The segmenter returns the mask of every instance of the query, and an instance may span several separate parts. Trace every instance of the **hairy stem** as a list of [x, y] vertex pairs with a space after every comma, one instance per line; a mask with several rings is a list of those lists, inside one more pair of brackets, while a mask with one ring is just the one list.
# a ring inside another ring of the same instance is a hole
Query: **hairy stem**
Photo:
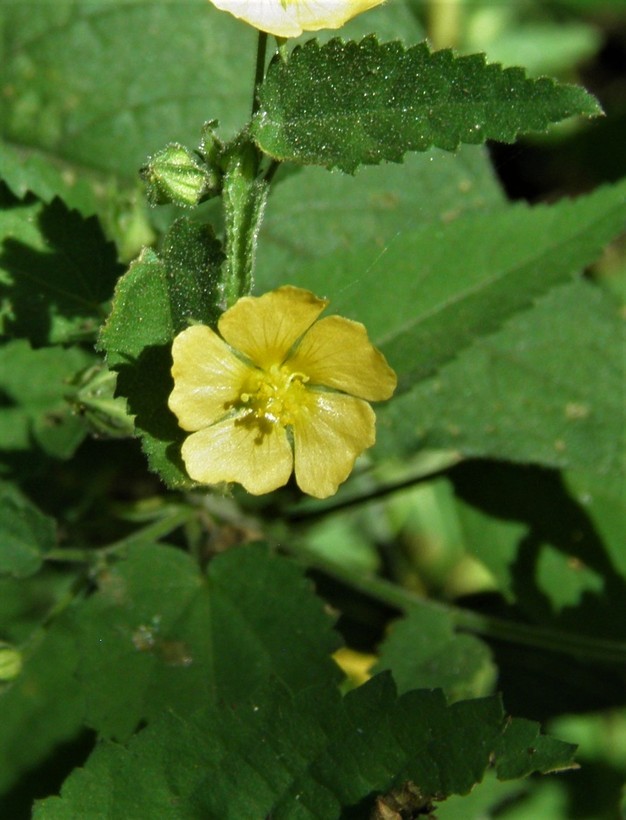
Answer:
[[617, 664], [626, 664], [626, 642], [603, 639], [530, 625], [473, 612], [456, 606], [425, 598], [411, 591], [379, 577], [365, 574], [343, 566], [316, 554], [301, 545], [295, 545], [292, 552], [309, 567], [315, 569], [378, 601], [407, 613], [416, 608], [435, 610], [449, 615], [457, 629], [490, 638], [547, 651], [566, 654], [581, 660]]

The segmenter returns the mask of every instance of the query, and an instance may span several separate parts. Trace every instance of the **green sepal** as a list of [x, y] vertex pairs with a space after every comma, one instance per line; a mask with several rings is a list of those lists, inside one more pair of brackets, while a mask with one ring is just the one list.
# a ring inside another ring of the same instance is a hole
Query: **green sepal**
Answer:
[[67, 395], [67, 399], [74, 410], [86, 420], [93, 434], [100, 437], [117, 438], [132, 436], [134, 432], [134, 421], [128, 411], [126, 399], [121, 396], [115, 397], [117, 374], [102, 364], [98, 364], [89, 367], [77, 374], [71, 381], [71, 390]]

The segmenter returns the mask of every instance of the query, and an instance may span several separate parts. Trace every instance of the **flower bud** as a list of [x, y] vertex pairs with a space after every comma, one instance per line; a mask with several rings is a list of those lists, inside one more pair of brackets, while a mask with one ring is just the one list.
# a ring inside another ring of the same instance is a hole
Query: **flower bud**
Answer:
[[91, 429], [92, 434], [109, 438], [120, 438], [129, 437], [134, 434], [134, 417], [129, 414], [126, 401], [122, 396], [115, 396], [117, 374], [102, 365], [96, 365], [79, 372], [70, 383], [73, 389], [66, 397], [76, 412], [85, 418]]
[[194, 207], [204, 198], [216, 195], [220, 189], [220, 179], [218, 173], [203, 163], [197, 156], [184, 146], [172, 143], [149, 159], [148, 163], [139, 171], [147, 187], [147, 196], [151, 206], [171, 203], [185, 207]]

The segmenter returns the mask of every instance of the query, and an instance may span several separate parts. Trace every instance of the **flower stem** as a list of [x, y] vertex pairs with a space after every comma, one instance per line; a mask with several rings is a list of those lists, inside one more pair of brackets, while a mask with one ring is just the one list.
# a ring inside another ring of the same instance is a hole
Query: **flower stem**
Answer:
[[479, 613], [422, 597], [414, 592], [384, 579], [357, 571], [321, 556], [301, 544], [293, 545], [293, 553], [311, 569], [315, 569], [382, 603], [407, 613], [414, 609], [426, 609], [438, 611], [449, 616], [457, 629], [484, 637], [552, 652], [567, 654], [580, 660], [626, 665], [626, 642], [591, 637], [512, 621]]
[[310, 522], [318, 518], [383, 498], [394, 493], [440, 477], [448, 474], [450, 469], [461, 460], [458, 454], [451, 452], [444, 457], [433, 466], [429, 466], [425, 469], [422, 465], [412, 472], [404, 475], [395, 481], [379, 485], [366, 492], [350, 495], [345, 493], [329, 501], [323, 502], [306, 500], [286, 509], [283, 514], [290, 523]]
[[259, 30], [258, 35], [255, 74], [252, 104], [252, 117], [257, 111], [259, 106], [258, 93], [264, 79], [265, 73], [265, 67], [268, 34]]
[[458, 47], [461, 36], [464, 11], [464, 0], [430, 0], [427, 7], [428, 24], [427, 22], [429, 40], [435, 49], [451, 48]]
[[[224, 158], [223, 197], [226, 241], [225, 246], [226, 256], [222, 280], [222, 309], [226, 310], [240, 298], [251, 293], [258, 235], [263, 217], [271, 176], [276, 169], [270, 166], [271, 173], [264, 176], [261, 172], [262, 153], [244, 131], [231, 144]], [[252, 103], [252, 118], [259, 109], [259, 92], [264, 80], [268, 35], [260, 30], [258, 34], [255, 74]]]
[[45, 554], [45, 560], [57, 562], [78, 563], [94, 563], [106, 556], [122, 552], [138, 544], [157, 541], [185, 524], [196, 515], [195, 511], [186, 507], [176, 507], [173, 512], [163, 516], [144, 527], [131, 533], [123, 538], [104, 547], [95, 549], [65, 548], [54, 549]]
[[259, 153], [257, 148], [243, 136], [241, 141], [235, 144], [227, 160], [223, 188], [223, 195], [226, 243], [226, 258], [224, 267], [222, 291], [222, 306], [224, 310], [228, 308], [242, 296], [248, 295], [252, 291], [254, 266], [256, 255], [257, 239], [263, 217], [269, 186], [269, 182], [259, 176]]

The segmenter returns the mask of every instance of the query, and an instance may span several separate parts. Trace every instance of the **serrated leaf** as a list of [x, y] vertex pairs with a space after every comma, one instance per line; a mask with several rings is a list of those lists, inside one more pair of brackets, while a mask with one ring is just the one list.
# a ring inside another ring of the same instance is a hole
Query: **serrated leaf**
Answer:
[[339, 673], [329, 656], [339, 643], [330, 621], [295, 564], [269, 554], [260, 546], [237, 549], [221, 555], [211, 563], [206, 577], [187, 553], [153, 544], [133, 548], [125, 559], [98, 576], [98, 591], [76, 611], [76, 631], [82, 658], [80, 678], [88, 703], [88, 722], [106, 737], [127, 738], [142, 720], [150, 720], [173, 706], [181, 714], [189, 714], [209, 702], [238, 703], [272, 678], [294, 692], [320, 681], [337, 682]]
[[278, 686], [260, 693], [251, 703], [207, 709], [190, 722], [168, 714], [131, 741], [128, 748], [102, 743], [87, 763], [66, 782], [60, 798], [51, 798], [37, 805], [36, 820], [60, 820], [90, 815], [96, 807], [107, 807], [104, 817], [141, 816], [137, 811], [154, 816], [219, 818], [227, 805], [229, 816], [240, 818], [302, 818], [324, 820], [349, 816], [369, 817], [376, 797], [411, 781], [427, 805], [431, 800], [469, 791], [483, 777], [493, 755], [504, 776], [513, 770], [527, 772], [533, 768], [533, 757], [520, 741], [532, 737], [539, 770], [570, 765], [574, 746], [537, 736], [537, 725], [506, 721], [497, 698], [469, 701], [448, 706], [440, 691], [412, 691], [398, 698], [388, 675], [380, 675], [342, 698], [331, 688], [311, 687], [292, 696]]
[[[535, 771], [548, 772], [556, 770], [564, 766], [558, 759], [563, 753], [566, 744], [554, 738], [540, 735], [538, 724], [532, 721], [520, 719], [512, 721], [506, 726], [495, 753], [495, 764], [498, 777], [504, 780], [520, 778], [528, 775]], [[565, 763], [565, 768], [571, 768], [571, 759]], [[575, 747], [570, 746], [570, 751], [574, 751]]]
[[380, 452], [388, 455], [411, 452], [422, 447], [450, 448], [466, 456], [484, 456], [562, 468], [579, 468], [602, 474], [623, 475], [626, 428], [623, 401], [623, 352], [618, 342], [624, 331], [617, 304], [606, 292], [582, 280], [552, 291], [531, 309], [513, 319], [497, 333], [477, 342], [457, 359], [404, 396], [380, 408]]
[[121, 271], [117, 263], [114, 246], [105, 240], [96, 218], [85, 219], [56, 199], [49, 206], [38, 202], [23, 203], [0, 212], [0, 331], [8, 336], [29, 339], [34, 346], [61, 344], [93, 339], [106, 314], [103, 303], [111, 297], [114, 284]]
[[489, 648], [484, 642], [474, 636], [455, 634], [453, 619], [448, 613], [416, 608], [410, 611], [405, 618], [392, 624], [389, 632], [379, 649], [379, 660], [373, 671], [390, 670], [400, 693], [423, 688], [442, 689], [449, 701], [479, 697], [492, 693], [497, 673]]
[[56, 545], [56, 528], [54, 520], [40, 511], [36, 506], [13, 485], [0, 481], [0, 575], [10, 575], [16, 578], [24, 578], [37, 572], [42, 564], [45, 553]]
[[483, 54], [457, 57], [449, 50], [431, 52], [425, 42], [408, 49], [401, 42], [379, 43], [375, 36], [368, 36], [358, 43], [334, 39], [322, 47], [314, 40], [294, 49], [287, 59], [276, 57], [270, 66], [259, 96], [259, 108], [252, 122], [252, 135], [261, 149], [277, 160], [339, 168], [351, 174], [360, 164], [376, 164], [382, 161], [400, 162], [407, 151], [423, 151], [433, 146], [452, 151], [462, 143], [480, 144], [489, 139], [512, 143], [518, 134], [546, 130], [549, 125], [572, 115], [597, 116], [602, 112], [596, 100], [580, 87], [559, 84], [549, 79], [529, 80], [521, 68], [503, 68], [497, 64], [487, 64]]
[[70, 391], [69, 382], [76, 373], [94, 363], [94, 356], [78, 347], [65, 348], [55, 347], [32, 350], [26, 340], [13, 340], [0, 347], [0, 450], [13, 451], [30, 450], [35, 442], [46, 454], [58, 458], [70, 458], [87, 433], [86, 425], [83, 419], [76, 415], [65, 397]]
[[193, 322], [212, 324], [217, 314], [219, 270], [223, 257], [220, 244], [209, 227], [196, 224], [182, 217], [169, 229], [161, 256], [147, 248], [120, 280], [116, 289], [111, 314], [101, 334], [100, 345], [106, 352], [108, 365], [118, 372], [117, 393], [126, 396], [151, 467], [170, 486], [191, 486], [180, 457], [180, 446], [185, 435], [167, 406], [167, 399], [173, 387], [171, 375], [171, 343], [175, 335]]
[[97, 189], [97, 176], [88, 181], [83, 174], [78, 174], [70, 162], [52, 162], [50, 156], [24, 147], [13, 146], [0, 139], [0, 178], [18, 198], [23, 199], [28, 193], [32, 193], [39, 199], [48, 204], [58, 197], [62, 199], [68, 207], [75, 209], [88, 216], [96, 213], [102, 205], [101, 199], [102, 195]]

